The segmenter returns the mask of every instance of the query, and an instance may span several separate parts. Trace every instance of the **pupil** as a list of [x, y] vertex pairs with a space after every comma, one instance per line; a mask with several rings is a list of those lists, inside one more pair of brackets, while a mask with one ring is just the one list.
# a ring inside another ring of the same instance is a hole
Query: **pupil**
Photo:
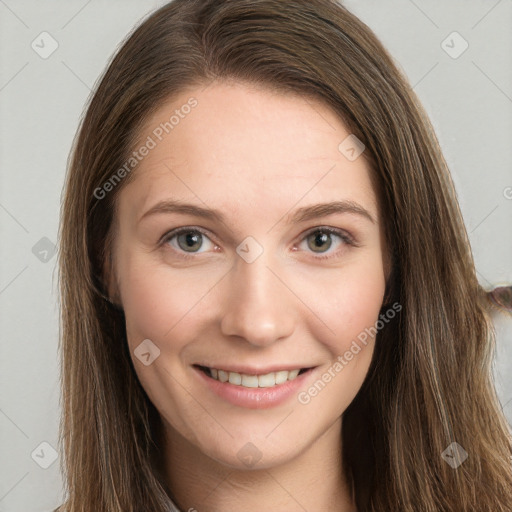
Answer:
[[198, 249], [201, 244], [200, 240], [202, 236], [200, 233], [194, 232], [188, 232], [178, 236], [178, 241], [183, 240], [184, 236], [184, 242], [185, 246], [181, 248], [185, 250], [194, 249]]
[[330, 236], [328, 233], [318, 232], [314, 234], [314, 243], [313, 247], [310, 248], [316, 252], [323, 252], [321, 251], [317, 251], [318, 248], [321, 248], [322, 244], [329, 242], [328, 246], [325, 248], [327, 249], [331, 246], [330, 240]]

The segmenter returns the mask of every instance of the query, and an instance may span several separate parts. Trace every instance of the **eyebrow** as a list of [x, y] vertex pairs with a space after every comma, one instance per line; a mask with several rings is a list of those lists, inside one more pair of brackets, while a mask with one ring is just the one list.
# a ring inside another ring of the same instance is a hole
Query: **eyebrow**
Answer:
[[[370, 213], [362, 206], [354, 201], [346, 200], [339, 200], [331, 202], [318, 204], [299, 208], [290, 216], [290, 214], [283, 216], [290, 223], [298, 223], [334, 214], [342, 214], [347, 213], [357, 215], [366, 219], [375, 224], [376, 221]], [[224, 215], [220, 211], [202, 207], [201, 206], [176, 200], [168, 199], [159, 202], [143, 214], [139, 222], [149, 216], [156, 214], [169, 214], [173, 213], [186, 214], [218, 222], [226, 226], [226, 220]]]

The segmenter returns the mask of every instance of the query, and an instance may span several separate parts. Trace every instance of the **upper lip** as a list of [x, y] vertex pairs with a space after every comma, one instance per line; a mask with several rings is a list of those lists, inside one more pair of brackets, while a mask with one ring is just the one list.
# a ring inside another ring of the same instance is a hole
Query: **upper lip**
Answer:
[[237, 373], [251, 375], [265, 375], [269, 373], [281, 371], [289, 371], [313, 368], [315, 366], [308, 364], [276, 364], [264, 367], [262, 366], [251, 366], [235, 364], [235, 365], [221, 363], [217, 364], [203, 364], [199, 363], [194, 366], [200, 366]]

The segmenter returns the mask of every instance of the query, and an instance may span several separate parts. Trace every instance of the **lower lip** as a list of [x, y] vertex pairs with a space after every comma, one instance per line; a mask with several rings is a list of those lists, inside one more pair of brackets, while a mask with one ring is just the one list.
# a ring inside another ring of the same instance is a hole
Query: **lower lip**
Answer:
[[270, 388], [249, 388], [232, 384], [228, 382], [223, 383], [207, 375], [197, 367], [193, 366], [194, 371], [210, 390], [220, 397], [234, 405], [254, 409], [265, 409], [280, 405], [286, 401], [292, 396], [296, 396], [301, 386], [303, 386], [306, 380], [310, 378], [316, 368], [310, 369], [298, 376], [293, 381], [288, 381]]

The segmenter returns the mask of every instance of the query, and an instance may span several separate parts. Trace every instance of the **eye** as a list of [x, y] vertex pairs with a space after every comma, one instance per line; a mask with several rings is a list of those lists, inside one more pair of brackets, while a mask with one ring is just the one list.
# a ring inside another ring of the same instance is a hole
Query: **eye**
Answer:
[[164, 236], [161, 242], [163, 244], [170, 244], [175, 250], [193, 254], [204, 252], [198, 250], [204, 246], [204, 240], [208, 240], [211, 244], [211, 248], [206, 247], [206, 251], [216, 246], [211, 241], [205, 232], [197, 228], [192, 228], [184, 227], [172, 231]]
[[[160, 243], [169, 245], [184, 258], [192, 258], [194, 254], [199, 254], [211, 250], [215, 250], [218, 246], [211, 241], [207, 233], [201, 229], [194, 227], [183, 227], [174, 230], [168, 233], [162, 238]], [[335, 257], [342, 249], [335, 251], [329, 251], [333, 245], [332, 237], [336, 237], [342, 242], [338, 242], [338, 246], [344, 247], [344, 245], [357, 246], [356, 241], [346, 232], [337, 228], [325, 227], [317, 227], [308, 232], [301, 240], [301, 242], [306, 242], [309, 250], [318, 255], [315, 259], [324, 259]], [[205, 240], [208, 241], [207, 247], [203, 248]], [[206, 250], [200, 251], [201, 247]], [[329, 255], [322, 255], [327, 252]]]
[[[338, 246], [348, 245], [355, 246], [356, 244], [354, 239], [349, 234], [342, 230], [328, 227], [318, 227], [306, 234], [303, 239], [307, 244], [308, 248], [313, 252], [317, 254], [322, 254], [327, 253], [333, 244], [332, 237], [337, 237], [341, 242]], [[332, 251], [328, 256], [316, 256], [317, 259], [327, 259], [335, 256], [340, 251]]]

